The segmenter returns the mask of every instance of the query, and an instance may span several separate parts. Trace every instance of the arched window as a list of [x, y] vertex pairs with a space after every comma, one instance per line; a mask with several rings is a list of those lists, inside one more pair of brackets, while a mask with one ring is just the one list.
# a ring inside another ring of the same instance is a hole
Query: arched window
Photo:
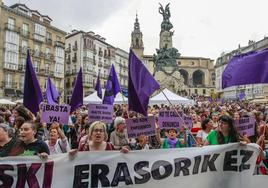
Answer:
[[204, 72], [200, 70], [198, 70], [194, 72], [193, 75], [193, 85], [196, 86], [200, 85], [204, 85], [204, 79], [205, 81], [204, 77], [205, 79]]
[[184, 84], [187, 85], [188, 85], [188, 81], [189, 75], [187, 71], [183, 69], [180, 69], [179, 71], [182, 76], [183, 76], [184, 80]]

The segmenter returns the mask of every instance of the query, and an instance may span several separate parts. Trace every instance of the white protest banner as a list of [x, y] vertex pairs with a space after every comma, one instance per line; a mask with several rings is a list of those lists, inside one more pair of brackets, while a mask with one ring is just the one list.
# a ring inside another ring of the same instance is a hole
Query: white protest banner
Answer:
[[61, 105], [53, 104], [54, 105], [50, 104], [41, 103], [40, 105], [41, 113], [41, 121], [47, 123], [60, 122], [58, 123], [64, 124], [68, 124], [69, 117], [70, 111], [70, 106], [65, 104]]
[[161, 129], [180, 129], [182, 125], [184, 125], [191, 129], [193, 125], [192, 121], [192, 117], [184, 115], [182, 111], [168, 110], [160, 110], [159, 113], [158, 118], [158, 122], [160, 126]]
[[89, 122], [98, 121], [102, 121], [106, 123], [112, 123], [113, 121], [113, 105], [97, 104], [89, 104], [88, 112], [88, 116]]
[[[33, 157], [8, 157], [0, 158], [0, 187], [36, 187], [55, 188], [62, 187], [67, 188], [72, 187], [76, 188], [99, 187], [118, 187], [161, 188], [165, 187], [172, 188], [184, 187], [195, 188], [230, 188], [241, 187], [245, 188], [260, 187], [268, 184], [268, 177], [253, 176], [256, 160], [259, 153], [258, 146], [253, 144], [243, 146], [238, 143], [234, 144], [228, 144], [198, 148], [188, 148], [168, 149], [132, 151], [126, 155], [118, 151], [90, 152], [80, 152], [73, 158], [65, 154], [50, 156], [47, 161], [40, 160], [37, 156]], [[259, 181], [264, 184], [257, 183]]]
[[127, 119], [126, 121], [127, 127], [128, 138], [136, 138], [141, 135], [151, 136], [156, 134], [155, 127], [155, 118], [152, 116], [148, 117], [140, 118]]
[[242, 118], [237, 121], [235, 121], [235, 124], [238, 131], [243, 137], [245, 135], [250, 136], [254, 136], [255, 134], [255, 127], [256, 119], [253, 117], [246, 117]]

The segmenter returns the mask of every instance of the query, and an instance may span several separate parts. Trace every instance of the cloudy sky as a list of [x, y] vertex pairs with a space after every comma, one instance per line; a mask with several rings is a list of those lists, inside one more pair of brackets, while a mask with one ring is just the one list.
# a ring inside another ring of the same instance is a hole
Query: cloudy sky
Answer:
[[223, 52], [227, 52], [237, 48], [239, 43], [243, 46], [247, 45], [248, 40], [259, 40], [268, 35], [268, 0], [166, 0], [2, 0], [7, 5], [11, 5], [19, 2], [25, 4], [31, 9], [36, 9], [42, 14], [46, 14], [53, 19], [52, 25], [69, 32], [73, 29], [88, 31], [93, 31], [106, 38], [108, 43], [128, 51], [130, 44], [130, 37], [134, 22], [136, 12], [137, 12], [143, 36], [143, 40], [145, 48], [145, 54], [152, 54], [159, 45], [159, 34], [162, 17], [158, 12], [159, 2], [164, 5], [170, 2], [171, 16], [170, 20], [174, 27], [173, 47], [176, 47], [183, 56], [196, 56], [207, 57], [215, 59]]

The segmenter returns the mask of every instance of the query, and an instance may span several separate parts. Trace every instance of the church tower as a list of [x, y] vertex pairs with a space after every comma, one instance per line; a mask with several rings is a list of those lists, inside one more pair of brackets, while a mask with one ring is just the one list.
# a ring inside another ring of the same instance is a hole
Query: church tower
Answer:
[[139, 58], [142, 58], [143, 56], [144, 49], [143, 42], [143, 35], [141, 31], [140, 30], [140, 24], [139, 24], [137, 15], [136, 13], [136, 17], [134, 25], [134, 31], [132, 31], [131, 36], [131, 47], [130, 47]]

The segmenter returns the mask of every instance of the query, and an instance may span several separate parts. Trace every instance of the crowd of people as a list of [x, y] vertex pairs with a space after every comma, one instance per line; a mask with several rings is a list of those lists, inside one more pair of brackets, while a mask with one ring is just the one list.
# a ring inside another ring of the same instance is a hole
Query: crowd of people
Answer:
[[[245, 101], [212, 102], [203, 97], [198, 97], [194, 106], [185, 106], [154, 105], [148, 108], [148, 116], [153, 116], [157, 119], [159, 110], [171, 110], [182, 111], [186, 116], [192, 116], [193, 126], [190, 131], [185, 125], [177, 129], [171, 129], [161, 130], [156, 120], [156, 134], [152, 136], [141, 135], [134, 139], [128, 138], [126, 127], [126, 119], [130, 118], [143, 117], [139, 114], [134, 112], [128, 112], [127, 105], [114, 105], [114, 119], [112, 124], [106, 124], [100, 121], [89, 122], [88, 116], [87, 107], [83, 106], [71, 114], [69, 119], [69, 124], [63, 125], [56, 122], [48, 124], [42, 122], [39, 114], [35, 116], [20, 104], [12, 108], [0, 107], [0, 157], [17, 156], [28, 156], [37, 155], [44, 160], [50, 155], [66, 153], [74, 157], [78, 151], [94, 151], [117, 150], [126, 153], [132, 150], [166, 149], [188, 147], [201, 147], [209, 145], [215, 145], [239, 142], [242, 144], [253, 143], [257, 143], [260, 147], [260, 154], [258, 158], [255, 173], [267, 175], [268, 171], [268, 130], [267, 126], [268, 116], [268, 105], [253, 104]], [[255, 132], [255, 136], [240, 135], [235, 126], [234, 121], [244, 117], [253, 117], [256, 119]]]

